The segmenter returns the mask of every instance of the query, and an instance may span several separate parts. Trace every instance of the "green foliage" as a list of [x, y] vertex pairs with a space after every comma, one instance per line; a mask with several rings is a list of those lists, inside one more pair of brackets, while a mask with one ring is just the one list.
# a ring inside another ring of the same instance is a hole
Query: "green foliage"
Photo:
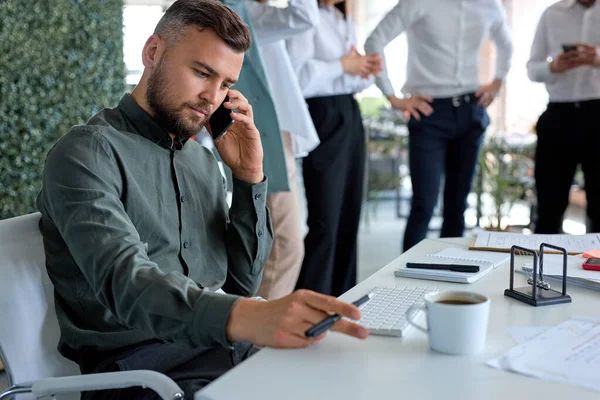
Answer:
[[361, 97], [358, 102], [361, 110], [361, 114], [364, 118], [371, 117], [377, 117], [381, 116], [380, 110], [388, 104], [388, 102], [384, 95], [379, 97]]
[[60, 0], [42, 1], [0, 0], [0, 219], [6, 218], [34, 211], [34, 201], [40, 187], [40, 180], [46, 153], [60, 136], [64, 135], [73, 125], [83, 123], [103, 107], [115, 105], [124, 91], [125, 68], [123, 63], [122, 0]]
[[533, 186], [533, 157], [535, 144], [517, 148], [509, 146], [502, 136], [488, 136], [483, 144], [479, 159], [479, 173], [483, 175], [481, 181], [477, 180], [473, 190], [478, 193], [488, 193], [493, 201], [494, 207], [494, 212], [490, 218], [490, 229], [499, 231], [505, 228], [502, 223], [503, 218], [508, 216], [516, 201], [525, 197], [527, 193]]

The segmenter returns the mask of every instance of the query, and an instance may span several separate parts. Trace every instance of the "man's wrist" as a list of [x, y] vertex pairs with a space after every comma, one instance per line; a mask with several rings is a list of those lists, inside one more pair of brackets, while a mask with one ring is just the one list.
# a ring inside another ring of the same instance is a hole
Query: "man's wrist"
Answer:
[[253, 314], [251, 310], [256, 303], [262, 303], [262, 301], [245, 298], [236, 302], [231, 310], [226, 326], [226, 334], [227, 338], [230, 342], [247, 341], [251, 342], [252, 334], [252, 322]]
[[237, 178], [241, 180], [252, 184], [256, 184], [260, 183], [264, 181], [265, 176], [263, 171], [261, 167], [259, 170], [238, 170], [232, 171], [233, 175]]

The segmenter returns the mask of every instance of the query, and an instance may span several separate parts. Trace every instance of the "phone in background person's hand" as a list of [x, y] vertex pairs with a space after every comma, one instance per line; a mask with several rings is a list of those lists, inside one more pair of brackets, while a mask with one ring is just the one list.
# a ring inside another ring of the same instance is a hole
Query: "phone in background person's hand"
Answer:
[[227, 96], [223, 102], [214, 112], [210, 117], [209, 122], [211, 135], [214, 141], [226, 134], [228, 128], [235, 122], [231, 119], [230, 114], [232, 110], [224, 107], [223, 103], [224, 103], [230, 100]]
[[573, 44], [563, 44], [562, 46], [563, 52], [567, 53], [572, 51], [576, 51], [577, 49], [577, 45]]

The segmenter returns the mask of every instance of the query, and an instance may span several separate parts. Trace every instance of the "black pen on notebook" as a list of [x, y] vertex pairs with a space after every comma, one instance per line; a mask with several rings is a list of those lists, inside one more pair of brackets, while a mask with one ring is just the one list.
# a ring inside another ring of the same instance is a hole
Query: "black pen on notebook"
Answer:
[[[318, 336], [324, 332], [332, 327], [335, 323], [341, 319], [341, 316], [338, 314], [334, 314], [327, 317], [307, 330], [305, 332], [305, 336], [309, 338]], [[359, 307], [371, 299], [374, 296], [371, 292], [352, 303], [354, 306]]]
[[449, 264], [439, 264], [423, 263], [419, 263], [407, 262], [406, 267], [409, 268], [419, 269], [442, 270], [448, 270], [454, 272], [475, 273], [480, 271], [479, 266], [473, 265]]

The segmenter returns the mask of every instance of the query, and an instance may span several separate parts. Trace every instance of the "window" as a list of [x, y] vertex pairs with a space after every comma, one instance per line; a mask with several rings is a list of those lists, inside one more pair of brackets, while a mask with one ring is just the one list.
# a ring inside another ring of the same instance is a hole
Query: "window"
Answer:
[[124, 36], [124, 60], [127, 70], [127, 76], [126, 81], [128, 85], [135, 86], [141, 77], [144, 67], [142, 61], [142, 50], [145, 43], [152, 34], [156, 25], [164, 13], [162, 6], [130, 5], [125, 5], [123, 14]]

